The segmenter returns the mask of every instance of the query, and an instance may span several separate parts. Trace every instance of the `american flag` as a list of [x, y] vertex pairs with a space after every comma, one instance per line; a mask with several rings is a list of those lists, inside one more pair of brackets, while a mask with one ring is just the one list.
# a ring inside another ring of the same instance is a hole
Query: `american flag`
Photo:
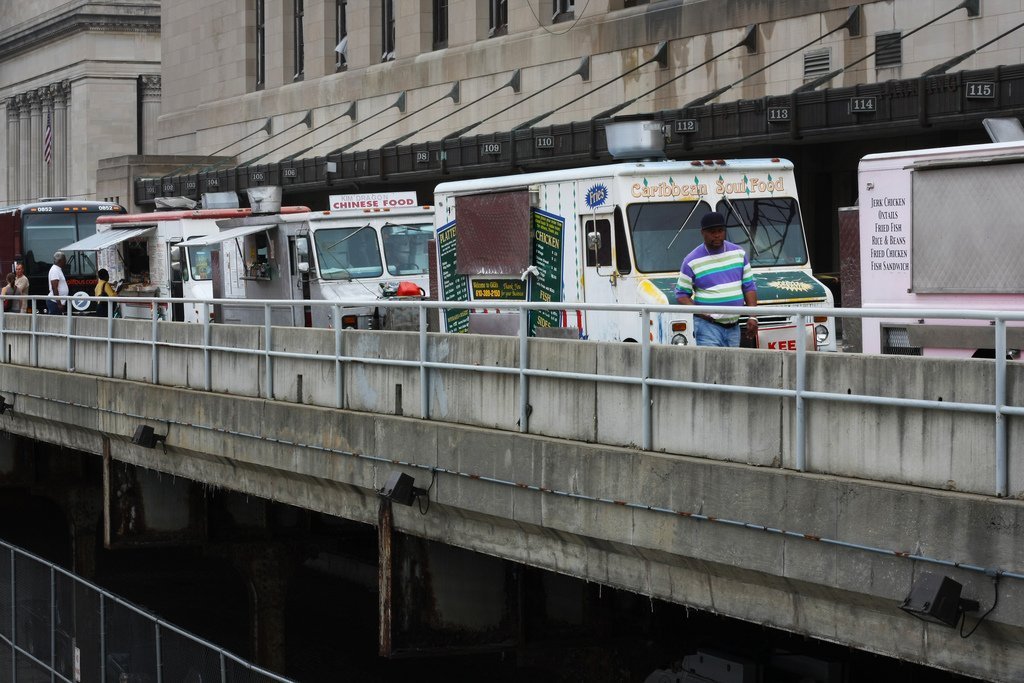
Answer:
[[46, 125], [44, 135], [44, 145], [43, 154], [44, 162], [49, 165], [52, 161], [52, 136], [51, 115], [48, 111], [47, 114]]

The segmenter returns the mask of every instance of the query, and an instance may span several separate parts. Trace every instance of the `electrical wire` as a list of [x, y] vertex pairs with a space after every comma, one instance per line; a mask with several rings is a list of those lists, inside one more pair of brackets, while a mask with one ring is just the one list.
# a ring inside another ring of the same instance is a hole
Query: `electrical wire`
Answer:
[[959, 631], [961, 638], [965, 639], [971, 636], [984, 620], [995, 608], [998, 603], [998, 585], [1002, 572], [996, 570], [993, 576], [994, 600], [992, 605], [978, 620], [968, 633], [964, 634], [963, 630], [966, 623], [966, 612], [962, 616]]

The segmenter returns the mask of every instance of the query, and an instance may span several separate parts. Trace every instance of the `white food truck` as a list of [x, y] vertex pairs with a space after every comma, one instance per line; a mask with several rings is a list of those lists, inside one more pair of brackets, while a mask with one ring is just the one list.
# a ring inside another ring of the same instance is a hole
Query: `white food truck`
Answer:
[[[858, 167], [861, 304], [864, 308], [1024, 311], [1024, 269], [1021, 265], [1024, 241], [1019, 200], [1024, 181], [1024, 142], [1002, 142], [955, 147], [926, 149], [864, 156]], [[861, 328], [863, 352], [960, 357], [994, 357], [994, 329], [991, 321], [947, 319], [926, 315], [917, 318], [865, 319]], [[1024, 346], [1024, 327], [1019, 323], [1007, 323], [1008, 354], [1016, 358]]]
[[[742, 246], [752, 263], [760, 305], [832, 307], [832, 292], [812, 275], [791, 161], [767, 159], [688, 161], [644, 161], [444, 183], [435, 189], [435, 222], [440, 300], [475, 303], [472, 309], [445, 309], [441, 323], [445, 331], [514, 334], [518, 329], [518, 312], [488, 308], [493, 301], [511, 301], [675, 304], [674, 289], [683, 258], [702, 241], [699, 227], [702, 216], [715, 209], [726, 217], [728, 240]], [[560, 312], [535, 312], [530, 315], [529, 333], [599, 340], [638, 341], [642, 332], [640, 316], [635, 313], [571, 310]], [[609, 149], [615, 156], [660, 156], [664, 138], [659, 123], [632, 121], [620, 132], [614, 123], [607, 127]], [[693, 344], [693, 316], [682, 311], [652, 315], [652, 341], [682, 345]], [[758, 346], [770, 349], [796, 349], [796, 326], [791, 316], [759, 316]], [[809, 349], [836, 350], [833, 318], [816, 316], [805, 326]]]
[[[374, 302], [411, 291], [411, 299], [426, 296], [429, 285], [429, 245], [433, 235], [433, 207], [417, 205], [414, 191], [331, 196], [330, 203], [339, 209], [217, 221], [220, 229], [181, 244], [189, 249], [219, 248], [219, 265], [215, 272], [214, 297], [256, 300], [283, 300], [271, 306], [271, 321], [274, 325], [335, 327], [333, 307], [286, 304], [284, 300], [314, 300], [367, 303], [340, 308], [341, 327], [363, 329], [397, 329], [401, 317], [415, 318], [415, 311], [403, 311], [375, 306]], [[261, 307], [224, 305], [216, 314], [218, 320], [229, 323], [263, 324], [265, 312]]]
[[[158, 297], [209, 299], [213, 297], [212, 280], [214, 254], [209, 247], [180, 249], [178, 245], [187, 239], [218, 232], [217, 220], [252, 216], [250, 208], [226, 208], [166, 211], [138, 214], [122, 214], [99, 217], [95, 235], [63, 247], [61, 251], [95, 252], [95, 269], [106, 268], [112, 283], [118, 283], [118, 296]], [[201, 322], [201, 304], [194, 303], [185, 305], [179, 303], [169, 306], [159, 305], [158, 318], [189, 322]], [[120, 306], [121, 316], [128, 318], [150, 318], [152, 309], [148, 302], [138, 305], [123, 302]], [[282, 207], [282, 213], [309, 211], [308, 207]], [[88, 305], [87, 301], [73, 302], [73, 306]]]

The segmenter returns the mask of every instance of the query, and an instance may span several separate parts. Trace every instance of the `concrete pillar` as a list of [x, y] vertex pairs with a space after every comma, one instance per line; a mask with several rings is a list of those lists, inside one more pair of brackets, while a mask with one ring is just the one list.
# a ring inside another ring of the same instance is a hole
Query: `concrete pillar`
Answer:
[[141, 96], [142, 106], [142, 130], [141, 155], [157, 155], [157, 126], [161, 108], [161, 77], [157, 75], [143, 75], [142, 80], [142, 92]]
[[45, 89], [39, 89], [28, 92], [30, 115], [29, 155], [31, 159], [29, 197], [35, 200], [43, 195], [42, 176], [42, 147], [43, 133], [42, 110], [42, 98], [45, 94]]
[[19, 178], [17, 198], [18, 203], [29, 201], [31, 194], [31, 184], [30, 180], [32, 169], [30, 153], [31, 149], [31, 134], [28, 96], [23, 94], [18, 96], [21, 103], [19, 114], [19, 129], [20, 133], [18, 174]]
[[58, 84], [53, 94], [54, 104], [54, 111], [53, 130], [54, 134], [53, 149], [53, 175], [54, 179], [53, 192], [54, 196], [66, 196], [68, 191], [68, 163], [69, 155], [67, 135], [67, 112], [69, 104], [71, 90], [70, 81], [65, 80]]
[[19, 161], [20, 141], [19, 130], [20, 98], [13, 97], [6, 100], [7, 139], [6, 161], [5, 165], [6, 177], [5, 200], [2, 204], [12, 204], [19, 195]]
[[214, 546], [210, 548], [211, 554], [226, 557], [248, 583], [250, 600], [252, 660], [261, 666], [276, 672], [283, 672], [285, 668], [285, 613], [288, 584], [292, 571], [292, 561], [285, 546], [264, 543]]

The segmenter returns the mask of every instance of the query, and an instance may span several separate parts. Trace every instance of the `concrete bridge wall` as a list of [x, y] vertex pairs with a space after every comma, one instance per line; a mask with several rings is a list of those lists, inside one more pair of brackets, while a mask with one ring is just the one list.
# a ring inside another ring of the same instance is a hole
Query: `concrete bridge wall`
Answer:
[[[1000, 580], [998, 606], [972, 637], [912, 618], [896, 608], [922, 570], [949, 574], [987, 611], [995, 597], [992, 577], [947, 563], [1020, 573], [1024, 565], [1024, 504], [992, 495], [992, 417], [839, 405], [809, 405], [808, 461], [813, 473], [794, 472], [789, 454], [793, 422], [791, 400], [673, 389], [654, 390], [656, 452], [637, 450], [639, 387], [532, 379], [530, 434], [518, 433], [518, 377], [431, 370], [431, 420], [419, 419], [419, 370], [348, 364], [344, 372], [345, 410], [320, 405], [334, 402], [333, 362], [276, 359], [274, 401], [258, 398], [264, 378], [260, 357], [213, 354], [213, 393], [195, 390], [204, 383], [197, 327], [159, 324], [161, 335], [178, 335], [183, 347], [159, 351], [159, 380], [181, 387], [151, 385], [149, 351], [143, 346], [117, 350], [118, 379], [88, 375], [105, 372], [103, 343], [77, 341], [74, 373], [8, 364], [0, 366], [0, 394], [15, 394], [15, 409], [0, 416], [0, 429], [97, 454], [108, 440], [111, 457], [151, 469], [367, 523], [376, 521], [379, 488], [394, 469], [404, 469], [431, 491], [429, 512], [396, 506], [396, 528], [419, 536], [680, 603], [990, 680], [1024, 679], [1024, 582], [1010, 576]], [[986, 402], [991, 392], [991, 362], [814, 355], [808, 371], [808, 388], [903, 395]], [[793, 381], [792, 355], [739, 350], [655, 349], [653, 375], [786, 387]], [[624, 375], [639, 371], [638, 347], [553, 341], [532, 342], [530, 366]], [[431, 336], [431, 359], [515, 366], [517, 347], [511, 339]], [[345, 333], [345, 354], [387, 358], [418, 350], [415, 334]], [[334, 353], [333, 331], [274, 330], [274, 348], [326, 356]], [[214, 343], [258, 349], [262, 330], [216, 326]], [[168, 434], [166, 451], [133, 446], [129, 437], [142, 421]], [[39, 340], [39, 365], [63, 366], [66, 342], [56, 336]], [[1020, 425], [1010, 419], [1010, 490], [1019, 495]], [[13, 361], [28, 361], [26, 338], [6, 336]], [[118, 320], [119, 335], [148, 335], [150, 324]], [[1010, 376], [1011, 405], [1021, 405], [1019, 367]], [[394, 415], [395, 384], [401, 384], [405, 417]], [[302, 403], [298, 403], [298, 375], [302, 375]], [[66, 322], [39, 318], [39, 326]]]

